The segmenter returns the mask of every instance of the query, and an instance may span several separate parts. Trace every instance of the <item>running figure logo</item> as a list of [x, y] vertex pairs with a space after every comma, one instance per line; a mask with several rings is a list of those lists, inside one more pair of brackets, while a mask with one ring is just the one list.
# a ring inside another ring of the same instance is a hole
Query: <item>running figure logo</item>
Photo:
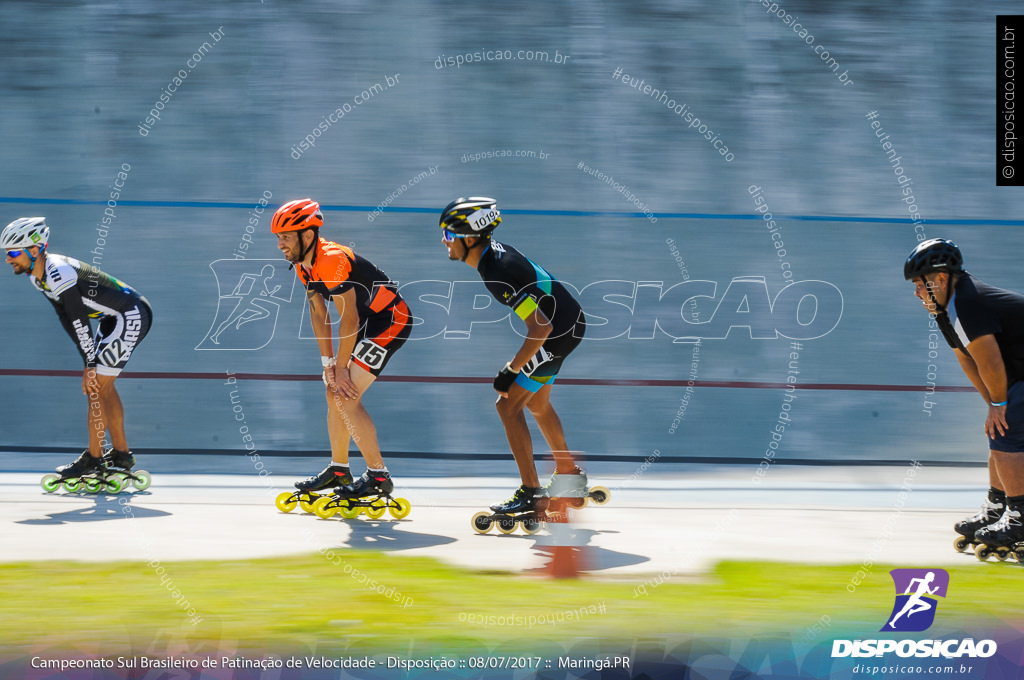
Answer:
[[219, 297], [216, 316], [205, 338], [195, 349], [200, 350], [257, 350], [267, 345], [273, 337], [282, 303], [290, 302], [296, 277], [278, 260], [257, 260], [223, 259], [209, 264], [217, 280]]
[[930, 569], [894, 569], [890, 573], [894, 581], [897, 595], [891, 615], [881, 631], [919, 632], [928, 629], [934, 621], [938, 601], [931, 596], [946, 597], [949, 581], [949, 573], [942, 569]]

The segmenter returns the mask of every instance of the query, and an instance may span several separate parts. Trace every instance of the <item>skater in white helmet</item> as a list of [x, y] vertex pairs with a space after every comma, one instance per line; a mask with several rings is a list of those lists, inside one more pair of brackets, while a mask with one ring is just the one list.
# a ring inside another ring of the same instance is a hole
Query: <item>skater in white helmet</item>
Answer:
[[[56, 469], [64, 478], [78, 478], [88, 474], [103, 477], [109, 467], [130, 471], [135, 462], [125, 435], [123, 406], [115, 386], [115, 380], [150, 329], [152, 314], [149, 304], [135, 289], [89, 264], [70, 257], [47, 251], [50, 230], [43, 217], [23, 217], [13, 221], [0, 232], [0, 246], [6, 253], [6, 261], [16, 275], [27, 274], [33, 287], [45, 295], [54, 308], [64, 329], [75, 344], [83, 360], [82, 391], [88, 398], [88, 447], [76, 461]], [[112, 447], [104, 459], [105, 434], [109, 434]]]

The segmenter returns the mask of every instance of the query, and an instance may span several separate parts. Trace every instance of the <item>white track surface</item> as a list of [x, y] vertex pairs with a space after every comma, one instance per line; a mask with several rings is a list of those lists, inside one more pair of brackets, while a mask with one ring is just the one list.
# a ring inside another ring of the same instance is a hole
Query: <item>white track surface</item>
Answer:
[[[577, 539], [589, 547], [585, 556], [592, 575], [607, 578], [659, 573], [670, 575], [700, 574], [722, 559], [855, 564], [867, 561], [900, 565], [981, 565], [973, 556], [954, 553], [952, 523], [977, 510], [985, 490], [987, 473], [982, 469], [923, 468], [913, 481], [901, 512], [896, 509], [906, 468], [837, 468], [775, 467], [760, 485], [751, 484], [750, 470], [708, 469], [673, 478], [595, 479], [612, 490], [611, 502], [575, 513]], [[384, 550], [399, 555], [430, 556], [460, 567], [524, 571], [543, 567], [548, 555], [537, 547], [552, 542], [548, 530], [534, 536], [473, 533], [469, 518], [488, 504], [507, 497], [519, 481], [499, 478], [401, 478], [395, 495], [409, 499], [413, 507], [408, 519], [321, 520], [298, 509], [287, 515], [274, 508], [274, 498], [285, 486], [270, 487], [254, 476], [157, 474], [149, 491], [109, 496], [45, 494], [38, 485], [41, 474], [0, 473], [0, 557], [1, 561], [76, 560], [82, 561], [235, 559], [304, 554], [327, 548]]]

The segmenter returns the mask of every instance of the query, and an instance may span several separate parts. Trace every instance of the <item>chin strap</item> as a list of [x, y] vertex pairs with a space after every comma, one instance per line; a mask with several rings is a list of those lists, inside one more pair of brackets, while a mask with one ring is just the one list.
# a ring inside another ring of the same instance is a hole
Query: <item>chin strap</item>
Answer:
[[[289, 271], [293, 269], [296, 264], [301, 264], [305, 258], [310, 249], [317, 248], [319, 239], [317, 234], [314, 230], [315, 239], [309, 246], [305, 246], [301, 252], [297, 262], [290, 262]], [[318, 251], [318, 247], [314, 252], [311, 265], [315, 265], [316, 257]], [[301, 241], [301, 234], [304, 233], [305, 229], [299, 232]]]
[[39, 250], [39, 254], [35, 256], [32, 255], [28, 248], [25, 249], [25, 253], [30, 257], [30, 266], [28, 274], [31, 275], [36, 261], [39, 256], [42, 256], [45, 250], [45, 246]]
[[465, 245], [465, 239], [462, 239], [464, 246], [464, 255], [460, 259], [460, 261], [465, 262], [468, 256], [472, 249], [478, 247], [476, 246], [485, 245], [489, 241], [489, 237], [478, 237], [478, 242], [471, 247]]
[[947, 307], [939, 305], [926, 279], [922, 277], [932, 303], [936, 309], [935, 314], [936, 321], [943, 335], [950, 347], [958, 349], [969, 356], [969, 352], [955, 331], [949, 319], [947, 309], [952, 287], [952, 275], [947, 278], [946, 293]]
[[[922, 275], [921, 279], [925, 286], [932, 304], [936, 310], [935, 314], [947, 314], [947, 309], [938, 303], [933, 291], [926, 278]], [[946, 289], [945, 291], [946, 295], [947, 305], [951, 295], [953, 277], [951, 273], [947, 278]]]
[[938, 303], [936, 298], [933, 293], [932, 288], [928, 283], [926, 278], [922, 277], [922, 281], [923, 281], [927, 291], [932, 304], [935, 309], [935, 314], [946, 314], [946, 309]]

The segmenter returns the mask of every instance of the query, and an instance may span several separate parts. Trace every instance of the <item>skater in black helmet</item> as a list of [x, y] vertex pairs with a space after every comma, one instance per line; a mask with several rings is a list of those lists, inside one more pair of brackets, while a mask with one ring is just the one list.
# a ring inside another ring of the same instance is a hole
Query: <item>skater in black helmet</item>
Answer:
[[962, 551], [970, 544], [985, 544], [975, 552], [983, 560], [995, 548], [1009, 548], [1024, 541], [1024, 527], [1021, 519], [1024, 514], [1024, 296], [986, 284], [964, 270], [962, 253], [953, 242], [943, 239], [931, 239], [920, 243], [907, 258], [904, 269], [905, 278], [915, 284], [915, 294], [935, 316], [938, 325], [965, 373], [988, 406], [984, 428], [990, 447], [989, 467], [990, 489], [979, 514], [954, 525], [960, 535], [954, 546]]
[[[26, 274], [34, 287], [46, 296], [54, 308], [65, 330], [76, 346], [84, 363], [82, 390], [89, 400], [88, 412], [89, 446], [77, 460], [56, 470], [62, 476], [47, 475], [43, 487], [52, 492], [60, 482], [73, 491], [68, 482], [88, 476], [90, 480], [106, 479], [108, 466], [124, 472], [121, 483], [130, 478], [140, 487], [149, 485], [130, 473], [135, 461], [126, 441], [123, 406], [115, 386], [115, 381], [138, 345], [148, 333], [153, 317], [147, 300], [130, 286], [87, 263], [48, 251], [49, 228], [42, 217], [24, 217], [9, 223], [0, 234], [0, 246], [6, 253], [6, 261], [16, 274]], [[108, 432], [113, 448], [104, 456], [105, 436]], [[94, 332], [90, 323], [94, 318], [98, 321]]]
[[580, 305], [552, 275], [511, 246], [493, 240], [490, 235], [502, 220], [493, 198], [473, 197], [457, 199], [444, 208], [440, 220], [443, 242], [447, 248], [449, 259], [461, 261], [477, 270], [491, 294], [501, 303], [510, 307], [527, 327], [526, 337], [518, 351], [501, 368], [492, 384], [497, 394], [496, 407], [505, 429], [511, 450], [518, 466], [522, 484], [508, 501], [490, 507], [497, 513], [518, 513], [544, 509], [545, 489], [540, 486], [533, 458], [533, 447], [524, 411], [530, 410], [554, 455], [557, 470], [548, 489], [550, 495], [579, 496], [586, 487], [586, 474], [576, 466], [567, 446], [561, 422], [550, 401], [551, 389], [564, 360], [584, 338], [586, 322]]

